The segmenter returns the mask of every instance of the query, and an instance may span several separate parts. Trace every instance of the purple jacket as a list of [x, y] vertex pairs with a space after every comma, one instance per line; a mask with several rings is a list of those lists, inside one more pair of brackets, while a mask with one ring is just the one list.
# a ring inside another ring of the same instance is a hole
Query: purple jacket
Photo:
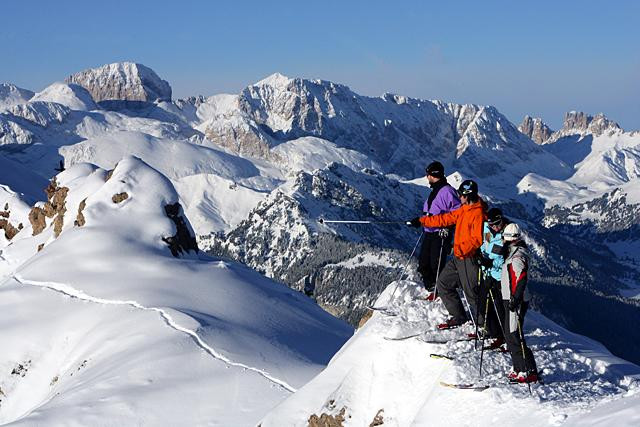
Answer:
[[[436, 192], [433, 199], [430, 194], [430, 198], [424, 202], [423, 212], [428, 215], [438, 215], [438, 214], [450, 212], [459, 208], [461, 204], [455, 189], [444, 181], [444, 183], [439, 185], [436, 184], [432, 189], [432, 194]], [[424, 227], [424, 232], [437, 232], [439, 228]], [[429, 209], [429, 199], [433, 200]]]

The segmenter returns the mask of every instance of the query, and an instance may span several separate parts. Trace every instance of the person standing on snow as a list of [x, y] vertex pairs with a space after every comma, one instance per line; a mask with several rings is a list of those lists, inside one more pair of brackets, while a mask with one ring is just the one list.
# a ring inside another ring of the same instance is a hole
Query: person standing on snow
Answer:
[[523, 326], [524, 317], [528, 309], [530, 297], [527, 287], [527, 280], [529, 261], [529, 256], [526, 244], [522, 239], [520, 227], [516, 223], [511, 223], [504, 228], [502, 235], [504, 246], [505, 258], [501, 274], [501, 282], [503, 301], [505, 312], [504, 324], [507, 347], [512, 357], [513, 369], [508, 375], [509, 380], [513, 382], [529, 383], [538, 381], [538, 373], [536, 364], [533, 354], [524, 341]]
[[[476, 309], [479, 280], [479, 249], [483, 242], [482, 238], [483, 222], [486, 217], [486, 204], [479, 198], [477, 183], [471, 180], [464, 180], [458, 189], [458, 194], [463, 206], [453, 211], [436, 215], [415, 218], [409, 222], [413, 227], [447, 227], [455, 225], [454, 242], [453, 246], [454, 256], [446, 265], [439, 276], [436, 287], [446, 308], [451, 316], [446, 323], [438, 325], [438, 329], [447, 329], [459, 326], [467, 322], [467, 316], [456, 287], [461, 286], [470, 311]], [[483, 323], [482, 313], [476, 313], [475, 320], [479, 325]]]
[[[424, 233], [419, 260], [418, 270], [422, 277], [425, 288], [430, 293], [427, 299], [432, 301], [435, 297], [434, 290], [438, 274], [444, 267], [446, 258], [451, 250], [453, 234], [452, 228], [424, 227]], [[444, 172], [444, 167], [440, 162], [434, 161], [426, 167], [426, 176], [432, 191], [424, 203], [423, 210], [424, 215], [432, 216], [452, 211], [459, 208], [461, 204], [456, 191], [447, 181]]]
[[[482, 258], [481, 263], [485, 273], [483, 283], [480, 291], [486, 304], [484, 308], [488, 308], [487, 319], [487, 336], [495, 339], [489, 346], [490, 349], [495, 349], [501, 347], [505, 342], [504, 333], [501, 324], [505, 316], [500, 283], [501, 282], [502, 266], [504, 261], [503, 252], [502, 231], [510, 222], [503, 214], [501, 210], [497, 208], [491, 208], [487, 214], [487, 220], [484, 224], [483, 236], [484, 240], [481, 249]], [[486, 302], [486, 298], [490, 298], [490, 301]]]

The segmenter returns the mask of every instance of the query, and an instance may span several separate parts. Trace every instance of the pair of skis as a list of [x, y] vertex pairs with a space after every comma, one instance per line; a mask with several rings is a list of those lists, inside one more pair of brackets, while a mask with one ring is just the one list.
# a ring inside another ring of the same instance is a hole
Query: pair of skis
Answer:
[[417, 338], [421, 341], [431, 344], [446, 344], [450, 342], [455, 342], [472, 341], [475, 339], [471, 337], [463, 337], [450, 339], [434, 338], [422, 338], [421, 336], [427, 332], [431, 331], [421, 331], [416, 333], [415, 333], [404, 336], [396, 337], [384, 337], [385, 340], [396, 341], [403, 341], [412, 338]]
[[[451, 388], [468, 390], [483, 391], [491, 387], [493, 385], [482, 384], [476, 383], [449, 383], [441, 381], [440, 385]], [[532, 383], [526, 383], [513, 380], [508, 380], [505, 384], [510, 385], [522, 385], [526, 384], [529, 385]], [[544, 384], [542, 378], [542, 374], [545, 369], [538, 370], [538, 381], [533, 384]], [[493, 386], [504, 384], [504, 383], [498, 383]]]

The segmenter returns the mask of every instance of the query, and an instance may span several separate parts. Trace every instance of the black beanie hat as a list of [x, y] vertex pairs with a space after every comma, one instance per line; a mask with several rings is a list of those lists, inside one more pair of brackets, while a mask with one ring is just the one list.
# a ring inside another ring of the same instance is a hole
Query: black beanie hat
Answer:
[[487, 216], [489, 225], [495, 225], [501, 223], [503, 220], [503, 216], [502, 211], [498, 208], [492, 208], [488, 211]]
[[434, 161], [427, 166], [426, 170], [426, 174], [429, 175], [440, 178], [444, 176], [444, 167], [441, 162], [435, 161]]

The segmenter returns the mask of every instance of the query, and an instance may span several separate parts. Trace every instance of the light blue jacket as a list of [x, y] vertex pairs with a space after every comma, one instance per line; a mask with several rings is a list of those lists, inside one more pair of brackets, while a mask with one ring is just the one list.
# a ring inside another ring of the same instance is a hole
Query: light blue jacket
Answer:
[[481, 247], [482, 255], [492, 260], [493, 260], [493, 266], [488, 272], [492, 278], [498, 281], [501, 281], [502, 270], [502, 266], [504, 262], [504, 259], [500, 252], [503, 244], [502, 241], [502, 233], [499, 232], [494, 235], [491, 231], [487, 222], [484, 222], [483, 233], [483, 243]]

